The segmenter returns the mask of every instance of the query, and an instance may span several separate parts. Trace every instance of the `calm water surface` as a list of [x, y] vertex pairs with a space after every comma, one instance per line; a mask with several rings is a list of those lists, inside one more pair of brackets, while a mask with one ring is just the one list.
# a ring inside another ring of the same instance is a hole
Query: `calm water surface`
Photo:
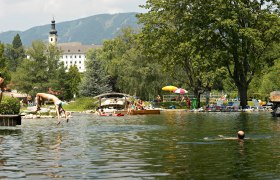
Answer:
[[[0, 178], [11, 179], [15, 178], [40, 179], [60, 178], [65, 179], [280, 179], [280, 118], [272, 118], [269, 112], [251, 113], [199, 113], [177, 112], [162, 112], [161, 115], [110, 117], [101, 117], [90, 114], [74, 113], [69, 123], [64, 122], [60, 125], [56, 125], [56, 119], [23, 119], [22, 125], [17, 127], [0, 127]], [[221, 139], [219, 135], [226, 137], [234, 137], [239, 129], [245, 130], [247, 139], [243, 141]]]

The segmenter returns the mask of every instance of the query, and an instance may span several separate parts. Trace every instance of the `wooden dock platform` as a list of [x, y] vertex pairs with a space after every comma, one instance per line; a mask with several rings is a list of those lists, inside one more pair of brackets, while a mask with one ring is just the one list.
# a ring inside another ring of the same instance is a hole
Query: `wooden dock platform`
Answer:
[[0, 115], [0, 126], [12, 126], [21, 125], [21, 115]]

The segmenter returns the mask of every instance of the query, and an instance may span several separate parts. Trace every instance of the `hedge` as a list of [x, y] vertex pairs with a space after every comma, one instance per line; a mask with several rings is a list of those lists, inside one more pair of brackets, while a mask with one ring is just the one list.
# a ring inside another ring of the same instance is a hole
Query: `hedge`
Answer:
[[20, 101], [18, 99], [11, 97], [4, 96], [2, 100], [0, 106], [0, 114], [5, 115], [18, 115], [20, 111]]

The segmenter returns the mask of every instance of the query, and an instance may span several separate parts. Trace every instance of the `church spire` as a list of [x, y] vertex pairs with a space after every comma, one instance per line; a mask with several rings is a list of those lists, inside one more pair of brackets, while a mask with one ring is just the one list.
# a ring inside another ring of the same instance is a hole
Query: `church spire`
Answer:
[[57, 41], [57, 30], [55, 28], [55, 21], [53, 17], [53, 20], [51, 22], [51, 29], [49, 33], [49, 44], [56, 45]]

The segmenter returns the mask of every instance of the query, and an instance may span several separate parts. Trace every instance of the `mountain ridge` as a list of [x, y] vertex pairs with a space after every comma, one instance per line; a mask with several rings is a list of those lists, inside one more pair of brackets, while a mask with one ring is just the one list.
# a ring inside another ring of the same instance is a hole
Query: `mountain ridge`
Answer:
[[[130, 26], [133, 28], [139, 28], [138, 21], [135, 15], [138, 14], [135, 12], [131, 12], [127, 13], [107, 14], [100, 14], [86, 17], [78, 19], [72, 20], [56, 23], [56, 29], [58, 32], [58, 43], [75, 42], [80, 42], [83, 44], [102, 44], [103, 40], [110, 39], [116, 37], [122, 28]], [[49, 24], [32, 27], [24, 31], [8, 31], [0, 33], [0, 42], [5, 43], [11, 44], [15, 35], [18, 33], [20, 35], [22, 42], [24, 46], [31, 46], [32, 41], [39, 40], [48, 41], [48, 36], [51, 29], [51, 19]]]

